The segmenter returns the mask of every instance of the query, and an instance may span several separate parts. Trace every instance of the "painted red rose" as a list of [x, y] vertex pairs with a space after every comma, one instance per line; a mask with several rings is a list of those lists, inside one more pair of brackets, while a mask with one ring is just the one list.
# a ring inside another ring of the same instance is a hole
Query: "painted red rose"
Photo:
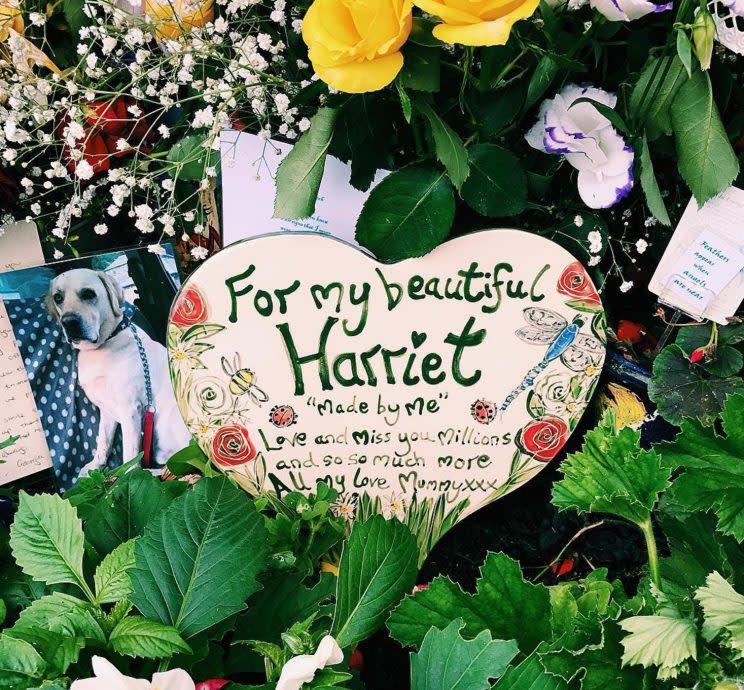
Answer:
[[197, 287], [193, 286], [189, 286], [179, 297], [173, 311], [171, 319], [174, 324], [183, 327], [188, 327], [200, 324], [206, 321], [208, 314], [208, 310], [206, 300]]
[[256, 456], [257, 452], [246, 428], [236, 424], [222, 427], [217, 432], [212, 441], [212, 453], [214, 460], [219, 466], [229, 468], [240, 466], [253, 460]]
[[546, 417], [541, 419], [535, 420], [522, 429], [520, 436], [520, 444], [526, 452], [541, 462], [548, 462], [553, 459], [565, 443], [569, 433], [568, 425], [560, 418]]
[[564, 270], [558, 281], [557, 290], [559, 293], [584, 302], [600, 302], [600, 298], [583, 266], [579, 261], [575, 261]]

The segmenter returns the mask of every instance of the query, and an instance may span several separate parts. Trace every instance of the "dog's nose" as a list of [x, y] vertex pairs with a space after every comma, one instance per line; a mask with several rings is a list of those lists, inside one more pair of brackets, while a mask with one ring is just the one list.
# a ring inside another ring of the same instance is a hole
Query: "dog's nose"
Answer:
[[82, 322], [79, 316], [75, 314], [63, 314], [60, 318], [60, 322], [64, 329], [70, 339], [79, 339], [82, 335]]

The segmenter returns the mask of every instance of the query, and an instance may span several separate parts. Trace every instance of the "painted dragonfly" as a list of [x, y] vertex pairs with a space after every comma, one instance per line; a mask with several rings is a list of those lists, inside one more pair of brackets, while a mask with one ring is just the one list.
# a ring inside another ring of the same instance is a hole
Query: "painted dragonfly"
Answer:
[[516, 331], [516, 335], [525, 342], [536, 345], [547, 345], [547, 349], [541, 361], [527, 373], [520, 384], [506, 398], [500, 407], [500, 412], [504, 412], [520, 394], [534, 385], [536, 376], [548, 367], [549, 363], [559, 358], [570, 369], [578, 372], [595, 363], [601, 355], [602, 346], [598, 340], [590, 336], [579, 334], [585, 320], [578, 314], [570, 323], [558, 313], [548, 309], [532, 307], [524, 310], [525, 319], [529, 324]]

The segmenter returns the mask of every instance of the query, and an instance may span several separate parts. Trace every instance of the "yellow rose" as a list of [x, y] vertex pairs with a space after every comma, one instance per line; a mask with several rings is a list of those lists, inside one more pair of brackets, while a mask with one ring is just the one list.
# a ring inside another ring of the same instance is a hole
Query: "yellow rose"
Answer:
[[158, 38], [176, 39], [180, 36], [188, 32], [193, 28], [200, 27], [214, 19], [214, 0], [145, 0], [145, 15], [156, 24], [156, 33]]
[[472, 46], [485, 46], [502, 45], [507, 43], [514, 22], [531, 16], [539, 5], [539, 0], [412, 0], [416, 5], [426, 12], [441, 18], [443, 22], [435, 27], [433, 31], [434, 36], [445, 43], [456, 43]]
[[303, 20], [302, 31], [303, 38], [309, 49], [309, 56], [315, 71], [322, 80], [338, 90], [350, 93], [363, 93], [382, 89], [395, 79], [403, 65], [403, 56], [400, 49], [410, 34], [412, 23], [412, 0], [315, 0], [308, 10]]
[[8, 29], [12, 29], [19, 34], [23, 34], [24, 30], [24, 23], [19, 1], [14, 0], [0, 0], [0, 41], [4, 41], [8, 39], [9, 33]]

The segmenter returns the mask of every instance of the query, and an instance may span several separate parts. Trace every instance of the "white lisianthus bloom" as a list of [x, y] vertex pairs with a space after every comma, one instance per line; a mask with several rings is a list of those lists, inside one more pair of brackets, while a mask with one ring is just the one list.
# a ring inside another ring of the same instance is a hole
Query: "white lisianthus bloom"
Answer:
[[612, 21], [622, 21], [626, 22], [638, 19], [651, 13], [663, 12], [672, 9], [673, 2], [660, 3], [656, 3], [649, 0], [590, 0], [591, 7], [595, 9]]
[[578, 170], [578, 189], [580, 197], [591, 208], [608, 208], [627, 196], [633, 186], [633, 169], [634, 153], [608, 119], [598, 111], [592, 103], [587, 102], [575, 103], [582, 98], [588, 98], [614, 109], [617, 99], [615, 95], [594, 87], [571, 84], [567, 86], [556, 96], [543, 102], [537, 122], [525, 137], [530, 146], [547, 153], [563, 154], [568, 162]]
[[180, 669], [176, 669], [162, 673], [153, 674], [152, 681], [131, 678], [121, 674], [115, 666], [108, 661], [100, 657], [94, 656], [92, 662], [95, 677], [72, 682], [70, 690], [195, 690], [195, 683], [186, 672]]
[[280, 677], [276, 686], [276, 690], [299, 690], [303, 684], [312, 681], [317, 671], [322, 669], [329, 665], [339, 664], [343, 659], [343, 652], [334, 638], [327, 634], [320, 642], [314, 655], [300, 655], [292, 658], [283, 666]]

